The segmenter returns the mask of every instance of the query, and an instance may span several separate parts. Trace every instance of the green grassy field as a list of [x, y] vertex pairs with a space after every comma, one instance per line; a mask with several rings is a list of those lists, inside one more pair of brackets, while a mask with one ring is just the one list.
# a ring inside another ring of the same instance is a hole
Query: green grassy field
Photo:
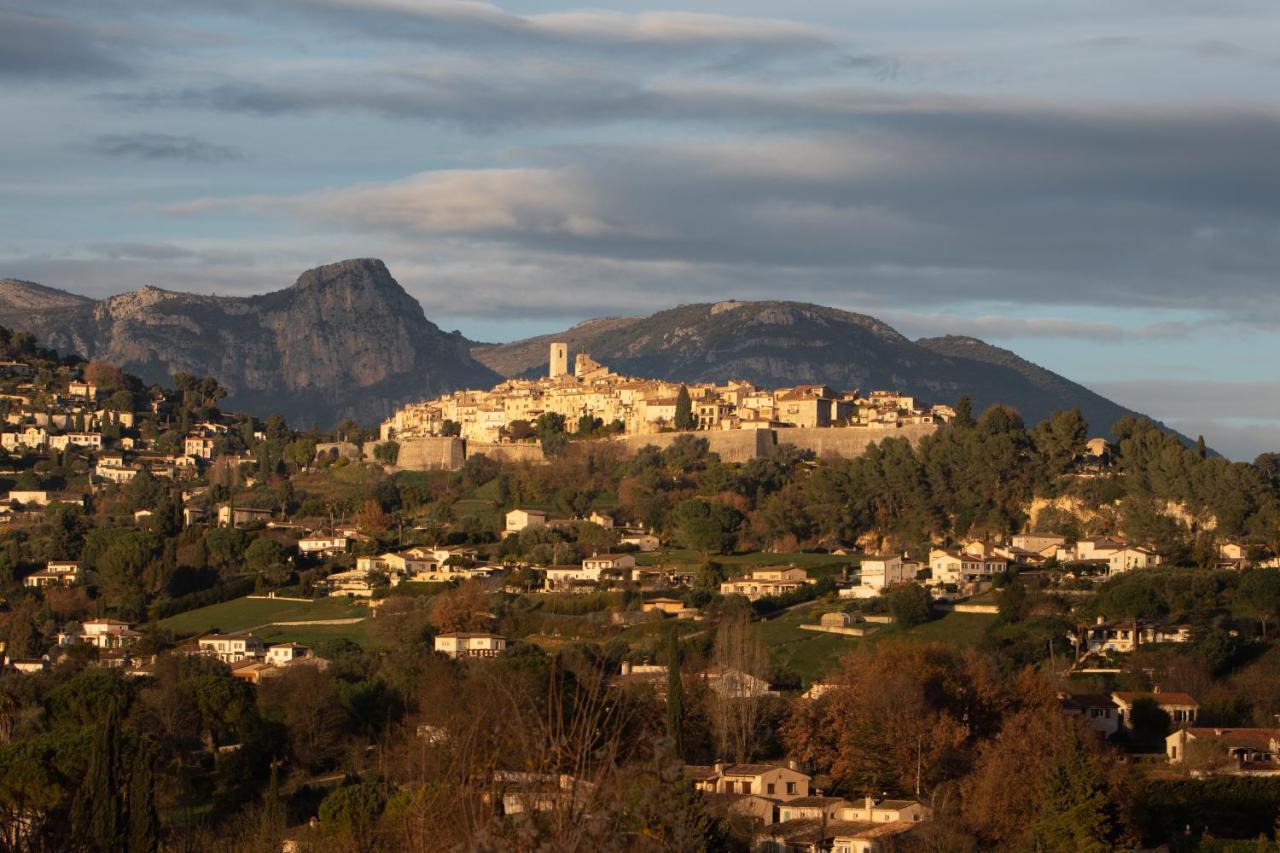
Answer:
[[[273, 622], [336, 619], [367, 616], [367, 607], [352, 604], [345, 598], [323, 598], [310, 603], [275, 599], [252, 599], [245, 597], [181, 613], [161, 621], [160, 626], [181, 635], [190, 635], [215, 631], [226, 633], [239, 631]], [[354, 626], [331, 626], [349, 629]]]
[[996, 617], [988, 614], [948, 613], [930, 622], [908, 629], [892, 625], [884, 625], [867, 637], [862, 638], [800, 630], [799, 624], [816, 623], [822, 613], [838, 609], [833, 602], [821, 602], [794, 609], [773, 620], [760, 623], [758, 628], [774, 665], [794, 670], [808, 683], [819, 679], [836, 668], [841, 657], [860, 646], [888, 641], [929, 642], [960, 648], [979, 642], [987, 628]]
[[[755, 568], [767, 566], [784, 566], [793, 564], [808, 571], [812, 577], [819, 578], [838, 573], [845, 567], [853, 568], [855, 564], [851, 558], [821, 553], [792, 552], [782, 553], [754, 552], [745, 554], [713, 556], [711, 560], [722, 565], [731, 577], [744, 574]], [[672, 565], [678, 568], [695, 569], [701, 566], [704, 561], [701, 555], [689, 549], [669, 549], [636, 555], [638, 566]]]
[[254, 633], [266, 643], [294, 642], [313, 647], [320, 642], [337, 639], [350, 639], [366, 649], [371, 649], [378, 645], [373, 636], [368, 621], [355, 624], [328, 626], [271, 626], [259, 630]]

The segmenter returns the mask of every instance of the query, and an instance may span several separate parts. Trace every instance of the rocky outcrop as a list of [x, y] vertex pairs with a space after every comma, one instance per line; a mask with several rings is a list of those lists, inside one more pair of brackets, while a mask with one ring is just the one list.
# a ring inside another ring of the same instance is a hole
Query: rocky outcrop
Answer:
[[388, 415], [397, 405], [461, 387], [489, 387], [499, 378], [469, 355], [469, 343], [458, 333], [445, 333], [426, 318], [419, 303], [398, 284], [381, 261], [360, 258], [307, 270], [291, 288], [259, 296], [234, 298], [177, 293], [152, 286], [97, 302], [76, 297], [35, 309], [0, 299], [0, 324], [33, 332], [50, 347], [109, 361], [152, 382], [167, 382], [176, 371], [215, 376], [230, 392], [227, 405], [261, 414], [282, 412], [294, 423], [327, 426], [346, 416], [368, 423]]

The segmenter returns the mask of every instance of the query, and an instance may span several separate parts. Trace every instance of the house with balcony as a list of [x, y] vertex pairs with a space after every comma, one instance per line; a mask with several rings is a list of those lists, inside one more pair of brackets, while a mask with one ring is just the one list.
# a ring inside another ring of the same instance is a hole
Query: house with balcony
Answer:
[[754, 569], [749, 576], [723, 582], [720, 587], [721, 595], [741, 595], [753, 601], [763, 598], [781, 596], [795, 591], [816, 581], [809, 578], [806, 570], [793, 566]]
[[132, 629], [127, 622], [110, 619], [91, 619], [79, 624], [70, 622], [57, 635], [58, 646], [67, 646], [81, 644], [94, 646], [102, 650], [131, 648], [142, 638], [142, 634]]
[[197, 646], [200, 653], [215, 657], [227, 664], [237, 663], [247, 658], [256, 658], [263, 654], [265, 647], [261, 640], [249, 632], [240, 634], [211, 634], [197, 639]]
[[1187, 726], [1195, 723], [1198, 716], [1199, 706], [1197, 701], [1188, 693], [1159, 691], [1158, 689], [1150, 692], [1112, 692], [1111, 697], [1117, 706], [1120, 727], [1126, 729], [1131, 729], [1133, 708], [1136, 703], [1143, 700], [1151, 700], [1163, 711], [1167, 714], [1173, 727]]
[[23, 586], [30, 588], [43, 588], [59, 586], [69, 587], [86, 581], [88, 573], [79, 562], [71, 561], [49, 561], [43, 569], [39, 570], [23, 579]]

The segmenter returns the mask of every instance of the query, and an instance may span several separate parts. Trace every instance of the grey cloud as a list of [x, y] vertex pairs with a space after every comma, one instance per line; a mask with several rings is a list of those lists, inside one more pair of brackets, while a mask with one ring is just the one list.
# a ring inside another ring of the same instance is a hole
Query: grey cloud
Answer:
[[139, 132], [139, 133], [99, 135], [92, 143], [90, 147], [93, 152], [104, 156], [153, 160], [174, 160], [192, 163], [218, 163], [237, 159], [241, 156], [238, 150], [230, 146], [209, 142], [195, 137], [157, 133]]
[[1276, 427], [1280, 430], [1280, 381], [1232, 381], [1154, 378], [1150, 379], [1095, 382], [1092, 387], [1115, 398], [1133, 402], [1140, 408], [1158, 409], [1168, 418], [1187, 419], [1204, 418], [1209, 411], [1220, 420], [1275, 422]]
[[224, 248], [195, 248], [174, 244], [164, 243], [114, 242], [95, 244], [88, 248], [93, 255], [113, 261], [178, 262], [251, 266], [254, 262], [254, 254], [248, 251]]
[[1274, 288], [1274, 261], [1280, 254], [1280, 172], [1271, 153], [1280, 147], [1280, 120], [1263, 113], [1085, 111], [866, 97], [862, 126], [839, 132], [776, 135], [744, 141], [572, 147], [518, 152], [521, 169], [476, 169], [429, 172], [386, 183], [360, 185], [280, 198], [205, 199], [165, 209], [190, 214], [228, 208], [293, 217], [351, 233], [413, 239], [446, 237], [550, 257], [672, 264], [738, 270], [756, 265], [773, 270], [773, 281], [812, 281], [820, 292], [886, 298], [905, 289], [936, 304], [963, 301], [1152, 306], [1230, 313], [1262, 323], [1280, 324], [1280, 296]]
[[992, 315], [974, 317], [954, 314], [929, 314], [897, 310], [879, 312], [879, 318], [890, 323], [909, 336], [918, 337], [961, 334], [991, 340], [1043, 339], [1049, 338], [1081, 340], [1102, 344], [1130, 343], [1135, 340], [1165, 340], [1185, 337], [1197, 328], [1197, 324], [1176, 321], [1137, 325], [1073, 320], [1067, 317], [1027, 317]]
[[1280, 451], [1280, 381], [1253, 381], [1173, 380], [1156, 377], [1152, 379], [1092, 382], [1089, 386], [1100, 393], [1137, 410], [1147, 412], [1187, 435], [1204, 435], [1208, 444], [1231, 459], [1249, 461], [1260, 453]]
[[193, 263], [190, 256], [157, 259], [128, 253], [92, 253], [82, 256], [31, 256], [0, 259], [7, 274], [98, 299], [152, 285], [173, 290], [224, 295], [247, 296], [278, 289], [293, 282], [301, 270], [315, 264], [291, 257], [288, 261], [266, 260], [232, 249], [220, 263], [209, 257], [205, 263]]
[[[839, 33], [792, 20], [676, 11], [629, 13], [589, 8], [537, 14], [516, 14], [493, 4], [471, 0], [433, 0], [409, 3], [398, 0], [282, 0], [269, 4], [240, 0], [215, 0], [156, 2], [117, 0], [98, 7], [99, 11], [140, 21], [171, 16], [175, 5], [198, 9], [202, 15], [221, 11], [231, 20], [253, 19], [254, 23], [292, 33], [305, 31], [342, 36], [345, 45], [417, 43], [462, 54], [493, 51], [570, 52], [598, 56], [618, 61], [628, 57], [687, 59], [711, 63], [739, 63], [755, 67], [786, 57], [812, 58], [815, 53], [825, 53], [833, 64], [845, 61], [874, 62], [877, 57], [851, 49]], [[72, 0], [49, 0], [72, 14], [85, 11]]]
[[483, 46], [564, 47], [617, 51], [669, 51], [725, 49], [735, 52], [793, 52], [833, 46], [831, 33], [792, 21], [680, 12], [661, 12], [632, 14], [590, 9], [530, 15], [513, 14], [489, 3], [448, 0], [410, 4], [388, 0], [291, 0], [277, 6], [276, 12], [291, 12], [315, 23], [327, 23], [348, 33], [354, 30], [384, 38], [434, 42], [450, 48]]
[[0, 76], [33, 79], [92, 79], [126, 74], [130, 67], [112, 48], [110, 31], [98, 26], [62, 18], [11, 11], [0, 8]]

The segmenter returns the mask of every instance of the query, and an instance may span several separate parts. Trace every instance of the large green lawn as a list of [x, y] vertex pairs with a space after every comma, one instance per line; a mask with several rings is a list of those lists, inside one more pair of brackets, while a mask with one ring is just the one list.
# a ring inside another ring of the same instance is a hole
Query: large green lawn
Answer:
[[858, 647], [886, 641], [931, 642], [959, 648], [975, 644], [980, 641], [987, 628], [996, 617], [989, 614], [946, 613], [933, 621], [906, 630], [895, 625], [883, 625], [867, 637], [861, 638], [800, 630], [799, 624], [816, 623], [822, 613], [838, 609], [833, 602], [822, 602], [796, 608], [775, 619], [760, 623], [758, 628], [774, 665], [794, 670], [808, 683], [819, 679], [836, 668], [841, 657]]
[[[819, 578], [838, 573], [844, 568], [854, 569], [855, 561], [851, 558], [822, 553], [793, 552], [781, 553], [753, 552], [742, 554], [712, 556], [710, 560], [723, 566], [730, 577], [739, 576], [759, 567], [793, 565], [808, 570], [812, 577]], [[636, 554], [638, 566], [668, 565], [685, 569], [697, 569], [705, 561], [699, 553], [686, 549], [668, 549], [648, 553]]]
[[[161, 621], [161, 626], [180, 635], [190, 635], [211, 632], [230, 633], [274, 622], [336, 619], [368, 616], [368, 607], [353, 604], [345, 598], [324, 598], [309, 602], [289, 601], [277, 599], [253, 599], [245, 597], [181, 613]], [[354, 626], [335, 626], [349, 629]]]
[[348, 639], [367, 649], [377, 645], [370, 628], [368, 620], [357, 624], [328, 626], [274, 626], [263, 628], [254, 633], [267, 644], [294, 642], [313, 647], [320, 642], [337, 639]]

